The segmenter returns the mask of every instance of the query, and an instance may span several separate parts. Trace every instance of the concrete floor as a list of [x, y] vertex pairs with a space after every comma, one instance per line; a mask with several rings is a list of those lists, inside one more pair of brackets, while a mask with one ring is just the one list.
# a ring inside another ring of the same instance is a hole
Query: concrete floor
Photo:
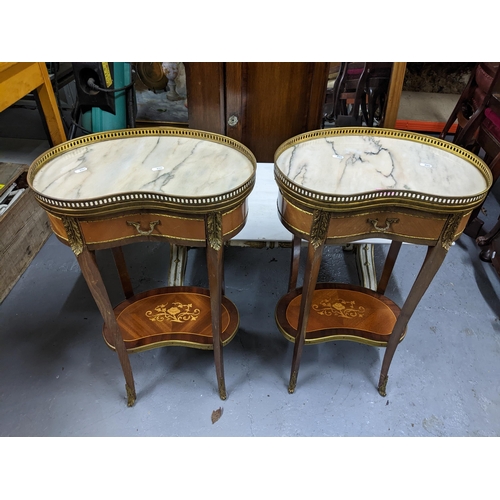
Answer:
[[[347, 342], [337, 342], [305, 347], [296, 392], [288, 395], [287, 388], [293, 346], [279, 333], [274, 320], [274, 308], [280, 296], [286, 292], [290, 250], [227, 247], [225, 254], [226, 293], [240, 311], [240, 329], [233, 341], [224, 349], [227, 401], [218, 398], [212, 352], [178, 347], [164, 348], [130, 355], [139, 397], [134, 407], [127, 408], [124, 380], [116, 354], [105, 345], [101, 335], [102, 321], [71, 250], [51, 236], [0, 308], [0, 368], [0, 436], [406, 436], [500, 436], [500, 280], [491, 265], [480, 262], [475, 242], [465, 235], [453, 247], [409, 323], [407, 336], [398, 348], [391, 366], [387, 398], [380, 397], [376, 388], [384, 349]], [[168, 269], [168, 244], [132, 244], [124, 248], [132, 280], [137, 292], [166, 285]], [[415, 277], [424, 256], [424, 248], [404, 244], [386, 295], [401, 305]], [[337, 247], [327, 248], [319, 279], [358, 283], [354, 255]], [[123, 300], [110, 251], [98, 252], [98, 261], [114, 305]], [[203, 249], [190, 249], [185, 283], [205, 287], [207, 280]], [[488, 196], [483, 217], [490, 228], [500, 212], [498, 189]], [[21, 163], [32, 160], [44, 145], [42, 138], [34, 138], [17, 157]], [[14, 161], [19, 142], [6, 139], [0, 141], [0, 161]], [[376, 245], [376, 261], [379, 272], [387, 245]], [[221, 419], [212, 424], [212, 411], [223, 408]]]

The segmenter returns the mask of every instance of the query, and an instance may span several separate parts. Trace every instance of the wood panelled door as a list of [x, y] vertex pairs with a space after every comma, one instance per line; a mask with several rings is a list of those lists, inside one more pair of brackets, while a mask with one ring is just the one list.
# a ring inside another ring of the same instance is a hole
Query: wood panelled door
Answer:
[[281, 143], [293, 136], [307, 131], [322, 128], [322, 112], [327, 87], [329, 63], [289, 63], [257, 62], [247, 63], [235, 62], [233, 63], [185, 63], [188, 98], [189, 124], [191, 128], [221, 133], [237, 140], [247, 146], [254, 154], [259, 162], [273, 162], [275, 151]]

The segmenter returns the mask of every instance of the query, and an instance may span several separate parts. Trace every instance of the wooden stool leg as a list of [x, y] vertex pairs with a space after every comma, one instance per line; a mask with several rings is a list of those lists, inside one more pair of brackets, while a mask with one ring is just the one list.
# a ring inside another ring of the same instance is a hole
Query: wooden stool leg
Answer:
[[206, 251], [209, 283], [211, 310], [213, 342], [215, 368], [218, 384], [219, 396], [224, 401], [227, 397], [225, 384], [223, 358], [222, 339], [221, 337], [222, 329], [221, 319], [222, 313], [222, 304], [223, 251], [221, 215], [216, 213], [208, 215], [206, 220], [207, 244]]
[[479, 236], [476, 240], [477, 246], [481, 247], [481, 251], [479, 255], [480, 259], [485, 262], [492, 262], [492, 257], [493, 253], [492, 244], [495, 239], [497, 239], [500, 234], [500, 216], [498, 221], [490, 231], [483, 236]]
[[383, 360], [379, 381], [378, 390], [381, 396], [386, 397], [386, 388], [388, 377], [388, 373], [391, 362], [402, 335], [414, 311], [442, 263], [447, 253], [448, 249], [440, 244], [433, 247], [429, 247], [424, 262], [404, 304], [388, 341]]
[[187, 261], [187, 247], [174, 244], [170, 244], [170, 267], [168, 281], [168, 286], [181, 286], [183, 285]]
[[131, 298], [134, 294], [132, 284], [127, 269], [123, 251], [122, 247], [113, 247], [112, 251], [117, 269], [118, 271], [124, 294], [127, 299]]
[[289, 292], [296, 288], [298, 276], [300, 259], [301, 243], [301, 238], [297, 236], [294, 236], [292, 244], [292, 250], [290, 271], [289, 278], [288, 290]]
[[402, 245], [402, 242], [396, 241], [392, 241], [387, 255], [382, 273], [380, 280], [376, 289], [377, 293], [384, 294], [394, 267], [396, 260]]
[[374, 256], [374, 245], [366, 243], [355, 244], [356, 254], [356, 265], [361, 286], [372, 290], [376, 290], [377, 284]]
[[124, 375], [126, 381], [127, 401], [128, 406], [133, 406], [136, 399], [135, 385], [129, 358], [114, 312], [95, 259], [95, 254], [84, 247], [77, 257], [82, 273], [89, 287], [91, 293], [100, 311], [105, 323], [112, 333], [115, 347]]
[[316, 247], [311, 243], [309, 243], [306, 267], [305, 271], [304, 278], [297, 330], [295, 340], [290, 379], [289, 383], [288, 392], [292, 394], [295, 390], [302, 352], [305, 340], [306, 330], [308, 320], [313, 296], [321, 263], [322, 255], [324, 244], [322, 243]]
[[48, 130], [50, 135], [52, 146], [60, 144], [66, 141], [66, 135], [62, 121], [61, 115], [58, 108], [56, 99], [52, 88], [52, 84], [46, 68], [45, 63], [35, 63], [38, 64], [40, 72], [43, 82], [40, 86], [36, 88], [37, 97], [40, 103]]

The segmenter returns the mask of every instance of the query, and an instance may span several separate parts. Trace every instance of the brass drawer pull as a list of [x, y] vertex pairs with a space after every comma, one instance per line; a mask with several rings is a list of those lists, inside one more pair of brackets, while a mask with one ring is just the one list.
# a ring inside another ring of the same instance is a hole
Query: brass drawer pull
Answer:
[[367, 222], [372, 224], [374, 229], [379, 232], [385, 232], [389, 229], [391, 225], [399, 222], [399, 218], [387, 218], [385, 227], [380, 227], [376, 224], [378, 224], [378, 219], [368, 219]]
[[126, 221], [127, 225], [134, 226], [139, 234], [145, 236], [150, 236], [153, 231], [155, 227], [155, 226], [160, 224], [160, 220], [156, 220], [158, 221], [153, 221], [149, 223], [150, 229], [148, 230], [142, 230], [140, 226], [140, 222]]

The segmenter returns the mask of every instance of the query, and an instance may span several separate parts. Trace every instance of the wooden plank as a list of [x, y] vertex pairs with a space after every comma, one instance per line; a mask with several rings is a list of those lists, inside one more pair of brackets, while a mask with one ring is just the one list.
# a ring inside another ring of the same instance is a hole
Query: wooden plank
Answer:
[[50, 225], [46, 213], [39, 205], [30, 189], [27, 189], [0, 218], [0, 303], [4, 300], [45, 242], [51, 233]]
[[394, 62], [391, 77], [388, 94], [386, 112], [384, 122], [384, 128], [394, 128], [396, 123], [402, 91], [406, 67], [406, 62]]
[[59, 110], [45, 63], [37, 63], [39, 67], [39, 72], [43, 82], [37, 86], [36, 90], [51, 139], [52, 146], [58, 145], [66, 141], [66, 135]]
[[0, 72], [8, 70], [11, 67], [19, 63], [15, 62], [0, 62]]
[[38, 63], [18, 63], [0, 72], [0, 111], [2, 111], [24, 97], [29, 93], [44, 83]]
[[[412, 131], [421, 132], [426, 132], [441, 133], [445, 126], [445, 122], [434, 122], [414, 120], [397, 120], [394, 128], [400, 130]], [[457, 128], [457, 124], [455, 122], [450, 128], [449, 133], [454, 134]]]
[[27, 166], [21, 164], [11, 163], [0, 163], [0, 195], [2, 195], [5, 190], [18, 178], [21, 173], [27, 169]]

